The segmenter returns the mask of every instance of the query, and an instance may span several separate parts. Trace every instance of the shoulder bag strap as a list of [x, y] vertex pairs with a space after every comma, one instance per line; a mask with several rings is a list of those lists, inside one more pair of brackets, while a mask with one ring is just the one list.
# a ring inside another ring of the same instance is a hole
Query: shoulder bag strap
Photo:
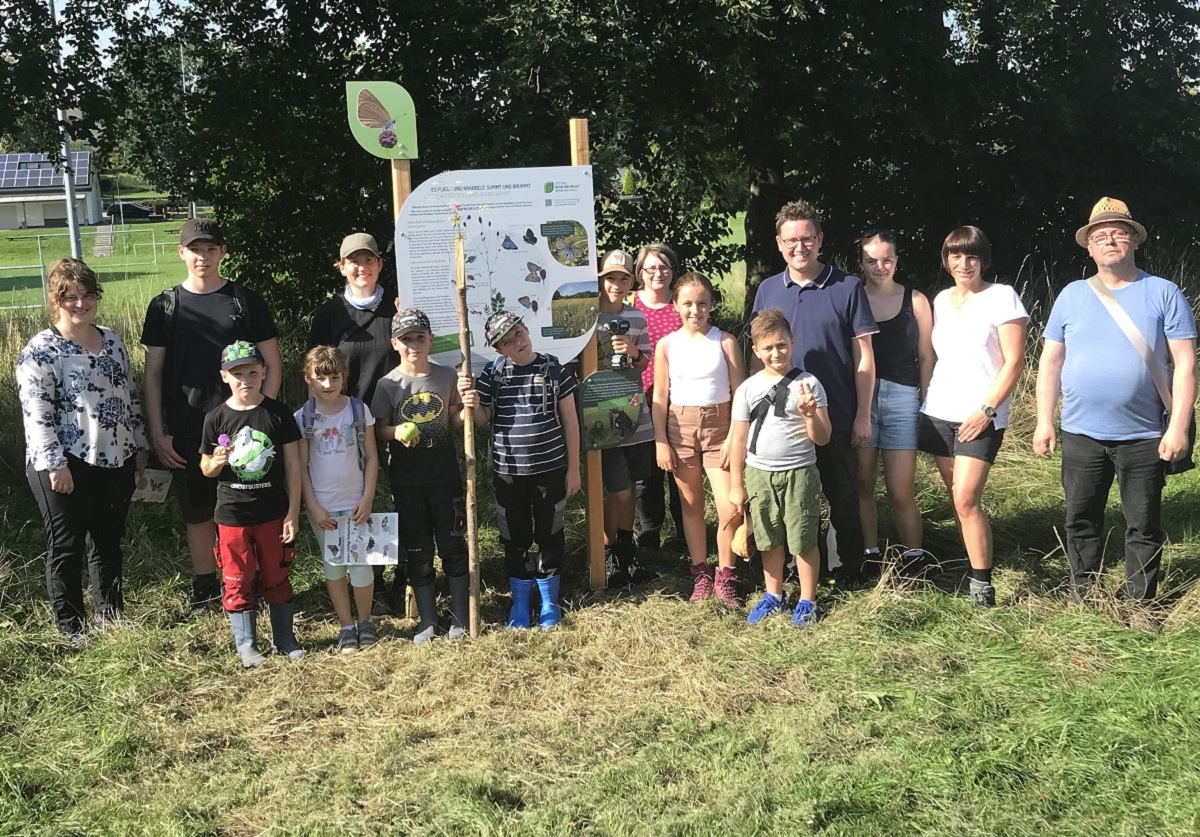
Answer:
[[1105, 308], [1139, 355], [1148, 369], [1151, 375], [1165, 410], [1170, 413], [1172, 402], [1170, 389], [1164, 372], [1147, 341], [1124, 309], [1119, 305], [1111, 291], [1095, 274], [1086, 280], [1087, 284]]
[[751, 412], [750, 419], [754, 424], [748, 446], [749, 453], [756, 453], [757, 440], [767, 415], [773, 408], [776, 416], [781, 417], [785, 414], [787, 397], [786, 393], [790, 383], [797, 379], [803, 371], [794, 366], [780, 381], [776, 383], [768, 393], [756, 403]]

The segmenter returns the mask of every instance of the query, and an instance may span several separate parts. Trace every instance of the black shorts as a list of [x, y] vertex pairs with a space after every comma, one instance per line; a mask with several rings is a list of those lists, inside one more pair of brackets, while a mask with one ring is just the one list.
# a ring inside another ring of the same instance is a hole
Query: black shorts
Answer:
[[951, 457], [960, 456], [979, 459], [993, 465], [1004, 437], [1005, 429], [997, 429], [991, 421], [977, 439], [965, 443], [958, 440], [958, 433], [961, 423], [953, 423], [921, 413], [919, 417], [918, 432], [918, 450], [939, 457]]
[[178, 500], [185, 523], [192, 524], [204, 523], [213, 519], [217, 496], [217, 479], [206, 477], [200, 470], [200, 439], [174, 436], [172, 442], [173, 450], [188, 463], [185, 469], [172, 469], [172, 490]]
[[632, 489], [635, 482], [647, 479], [656, 460], [655, 444], [651, 441], [601, 450], [603, 483], [606, 492], [618, 492]]

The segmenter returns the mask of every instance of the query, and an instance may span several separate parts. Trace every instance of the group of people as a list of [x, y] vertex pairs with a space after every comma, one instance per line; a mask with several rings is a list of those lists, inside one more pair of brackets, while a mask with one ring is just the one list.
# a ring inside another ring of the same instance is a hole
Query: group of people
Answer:
[[[448, 637], [466, 633], [469, 589], [457, 437], [468, 408], [477, 424], [490, 424], [496, 518], [512, 595], [509, 627], [549, 629], [559, 623], [565, 504], [580, 488], [580, 437], [575, 374], [551, 355], [538, 351], [519, 314], [498, 310], [485, 323], [486, 340], [500, 355], [474, 379], [432, 361], [430, 320], [379, 284], [381, 253], [365, 232], [345, 237], [336, 264], [345, 288], [314, 313], [303, 370], [310, 397], [294, 412], [276, 401], [283, 374], [275, 322], [260, 295], [219, 275], [227, 243], [214, 220], [192, 218], [183, 224], [178, 250], [189, 276], [150, 301], [140, 339], [146, 349], [144, 409], [124, 344], [116, 333], [93, 323], [103, 288], [83, 261], [64, 259], [52, 266], [47, 283], [51, 328], [34, 336], [16, 359], [27, 446], [27, 476], [45, 522], [47, 585], [58, 628], [76, 646], [88, 641], [81, 568], [89, 565], [96, 627], [123, 624], [122, 541], [130, 497], [151, 452], [173, 475], [193, 568], [193, 615], [223, 606], [243, 665], [261, 665], [256, 604], [266, 602], [276, 651], [298, 658], [289, 578], [302, 503], [318, 538], [344, 517], [362, 523], [371, 513], [379, 469], [387, 471], [403, 544], [391, 598], [411, 584], [419, 617], [413, 640], [421, 645], [439, 635], [433, 558], [440, 556], [452, 598]], [[890, 230], [866, 230], [859, 242], [861, 279], [820, 261], [822, 226], [813, 206], [798, 200], [781, 208], [775, 226], [785, 270], [761, 283], [754, 300], [748, 370], [739, 341], [710, 322], [715, 293], [707, 277], [682, 271], [674, 251], [662, 244], [604, 254], [598, 273], [598, 336], [602, 360], [621, 354], [641, 376], [647, 409], [617, 447], [602, 451], [606, 559], [609, 586], [622, 587], [649, 577], [638, 551], [659, 548], [668, 508], [690, 559], [694, 602], [713, 597], [738, 608], [733, 533], [743, 520], [762, 554], [765, 592], [746, 618], [753, 624], [785, 609], [784, 566], [793, 557], [799, 589], [790, 621], [801, 628], [817, 620], [820, 496], [827, 499], [843, 582], [859, 582], [881, 561], [874, 492], [880, 453], [903, 566], [922, 559], [922, 526], [913, 491], [918, 450], [931, 454], [949, 493], [970, 567], [970, 595], [981, 606], [994, 606], [991, 530], [980, 499], [1006, 429], [1012, 392], [1022, 372], [1028, 314], [1014, 288], [986, 280], [992, 249], [981, 229], [960, 226], [942, 244], [942, 264], [954, 283], [930, 300], [895, 281], [898, 246]], [[1103, 515], [1112, 479], [1118, 479], [1126, 522], [1124, 596], [1141, 601], [1156, 595], [1163, 539], [1159, 513], [1165, 475], [1190, 461], [1196, 326], [1179, 286], [1136, 268], [1135, 253], [1147, 234], [1122, 202], [1104, 198], [1075, 237], [1096, 263], [1096, 275], [1067, 285], [1050, 313], [1038, 377], [1035, 452], [1046, 456], [1056, 448], [1054, 416], [1062, 393], [1062, 468], [1073, 593], [1086, 597], [1101, 571]], [[380, 573], [322, 559], [330, 598], [339, 622], [338, 652], [356, 651], [379, 640], [371, 619], [388, 603]], [[708, 477], [717, 514], [716, 567], [710, 566], [702, 477]]]

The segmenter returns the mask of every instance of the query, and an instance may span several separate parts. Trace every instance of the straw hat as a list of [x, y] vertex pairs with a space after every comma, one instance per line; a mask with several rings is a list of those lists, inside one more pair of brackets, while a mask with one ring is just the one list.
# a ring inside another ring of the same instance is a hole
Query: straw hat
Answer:
[[1143, 243], [1147, 237], [1146, 229], [1139, 223], [1133, 220], [1126, 204], [1122, 201], [1108, 197], [1102, 197], [1093, 207], [1087, 224], [1082, 227], [1076, 232], [1075, 239], [1079, 246], [1086, 248], [1088, 233], [1095, 226], [1102, 224], [1116, 222], [1124, 223], [1132, 227], [1135, 232], [1135, 240], [1137, 244]]

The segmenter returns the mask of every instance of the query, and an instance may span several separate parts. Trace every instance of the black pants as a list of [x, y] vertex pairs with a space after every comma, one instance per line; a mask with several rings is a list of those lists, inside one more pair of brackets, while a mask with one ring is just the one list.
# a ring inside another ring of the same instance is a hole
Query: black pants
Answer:
[[635, 495], [637, 519], [637, 538], [639, 543], [660, 543], [661, 531], [665, 518], [667, 506], [664, 502], [664, 482], [667, 483], [670, 513], [675, 526], [676, 536], [682, 538], [683, 534], [681, 504], [677, 486], [674, 479], [665, 479], [665, 472], [660, 469], [655, 461], [651, 466], [650, 474], [646, 479], [635, 482]]
[[392, 479], [393, 497], [399, 520], [399, 538], [406, 556], [405, 569], [397, 571], [397, 578], [406, 577], [408, 584], [414, 587], [430, 585], [435, 581], [434, 552], [441, 557], [443, 570], [447, 577], [460, 577], [468, 573], [468, 554], [465, 536], [453, 534], [456, 529], [456, 519], [465, 519], [463, 488], [459, 482], [420, 486], [405, 486], [400, 479]]
[[1102, 563], [1104, 513], [1113, 478], [1117, 479], [1126, 527], [1124, 544], [1126, 580], [1122, 594], [1131, 599], [1153, 598], [1157, 590], [1164, 536], [1160, 524], [1161, 495], [1165, 482], [1165, 467], [1158, 454], [1159, 439], [1124, 441], [1099, 441], [1086, 436], [1063, 432], [1062, 437], [1062, 478], [1066, 508], [1066, 544], [1074, 588], [1083, 593], [1095, 582]]
[[47, 537], [46, 568], [47, 589], [59, 630], [67, 634], [81, 632], [85, 621], [81, 573], [86, 553], [95, 612], [101, 614], [123, 607], [122, 585], [123, 555], [121, 546], [131, 497], [134, 490], [134, 462], [132, 458], [119, 468], [107, 468], [90, 465], [68, 453], [68, 466], [75, 484], [71, 494], [61, 494], [51, 490], [49, 472], [27, 467], [27, 478], [41, 512]]
[[[840, 572], [852, 576], [860, 575], [863, 570], [864, 539], [860, 515], [857, 486], [857, 454], [851, 443], [850, 433], [835, 431], [827, 444], [816, 447], [817, 467], [821, 479], [822, 489], [830, 508], [830, 521], [836, 533], [837, 549], [842, 565]], [[823, 556], [822, 567], [828, 566]], [[823, 548], [825, 541], [823, 537], [820, 542]]]
[[[564, 519], [566, 502], [565, 468], [530, 476], [492, 475], [499, 535], [504, 548], [508, 574], [510, 578], [528, 579], [555, 575], [562, 570], [565, 553]], [[540, 548], [540, 554], [529, 553], [535, 541]]]

